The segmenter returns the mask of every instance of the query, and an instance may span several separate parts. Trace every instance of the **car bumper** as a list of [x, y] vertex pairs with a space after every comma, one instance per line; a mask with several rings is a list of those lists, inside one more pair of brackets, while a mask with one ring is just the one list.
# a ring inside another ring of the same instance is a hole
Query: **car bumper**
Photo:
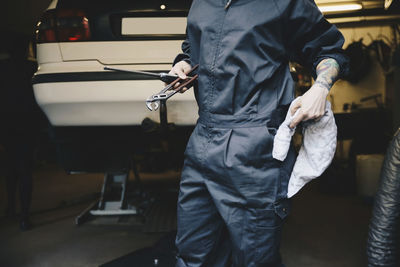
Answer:
[[[47, 116], [51, 124], [55, 126], [115, 126], [140, 125], [143, 119], [147, 117], [159, 122], [159, 112], [149, 111], [145, 105], [145, 101], [150, 95], [159, 92], [165, 85], [159, 81], [129, 74], [100, 71], [93, 72], [37, 73], [32, 80], [36, 101]], [[198, 117], [198, 108], [194, 97], [193, 90], [189, 90], [185, 93], [176, 95], [167, 102], [168, 114], [168, 120], [178, 125], [194, 125]]]

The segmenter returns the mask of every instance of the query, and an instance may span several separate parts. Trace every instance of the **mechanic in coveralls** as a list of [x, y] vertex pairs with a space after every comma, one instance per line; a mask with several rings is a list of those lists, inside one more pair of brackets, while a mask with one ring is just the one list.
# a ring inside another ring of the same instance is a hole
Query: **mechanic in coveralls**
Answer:
[[298, 62], [312, 70], [316, 82], [301, 98], [291, 112], [301, 109], [292, 122], [291, 128], [302, 121], [320, 118], [324, 113], [326, 97], [332, 85], [347, 69], [347, 60], [342, 51], [343, 37], [336, 27], [325, 20], [313, 0], [194, 0], [188, 15], [187, 38], [182, 45], [183, 53], [178, 55], [170, 72], [184, 78], [192, 66], [199, 64], [199, 77], [194, 89], [199, 109], [199, 119], [185, 151], [185, 162], [181, 180], [178, 204], [178, 228], [176, 243], [178, 251], [177, 266], [208, 266], [213, 267], [226, 266], [229, 262], [234, 266], [252, 267], [257, 266], [282, 266], [279, 250], [282, 224], [289, 211], [287, 195], [288, 182], [296, 157], [292, 147], [284, 163], [274, 160], [271, 156], [274, 134], [286, 114], [285, 107], [294, 99], [294, 83], [290, 74], [288, 64], [289, 60]]

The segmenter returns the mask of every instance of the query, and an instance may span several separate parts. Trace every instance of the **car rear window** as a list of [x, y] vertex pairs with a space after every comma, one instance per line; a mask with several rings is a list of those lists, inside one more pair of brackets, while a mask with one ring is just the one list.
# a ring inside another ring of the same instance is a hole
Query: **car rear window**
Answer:
[[147, 35], [154, 35], [177, 34], [185, 34], [186, 24], [186, 17], [140, 17], [142, 18], [134, 17], [127, 17], [122, 19], [121, 24], [121, 35], [124, 36]]
[[147, 1], [139, 0], [60, 0], [57, 4], [57, 9], [76, 9], [83, 10], [88, 17], [91, 35], [91, 41], [157, 40], [183, 40], [185, 37], [186, 17], [192, 1], [190, 0], [145, 0]]

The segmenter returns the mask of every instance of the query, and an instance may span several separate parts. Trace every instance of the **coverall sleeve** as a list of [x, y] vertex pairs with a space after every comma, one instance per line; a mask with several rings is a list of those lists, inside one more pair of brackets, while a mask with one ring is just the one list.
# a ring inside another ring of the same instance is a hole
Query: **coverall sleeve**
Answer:
[[328, 22], [324, 17], [313, 0], [289, 0], [287, 14], [285, 35], [287, 52], [289, 56], [289, 60], [297, 62], [310, 69], [314, 78], [316, 78], [316, 68], [323, 59], [332, 58], [337, 61], [340, 67], [339, 77], [341, 78], [346, 76], [348, 72], [348, 59], [342, 48], [344, 41], [344, 37], [336, 27]]
[[[189, 64], [191, 65], [190, 56], [190, 44], [187, 36], [186, 38], [183, 42], [181, 46], [182, 52], [183, 53], [178, 54], [175, 58], [173, 62], [173, 66], [174, 65], [180, 61], [184, 60]], [[187, 30], [186, 32], [186, 37], [187, 35]]]

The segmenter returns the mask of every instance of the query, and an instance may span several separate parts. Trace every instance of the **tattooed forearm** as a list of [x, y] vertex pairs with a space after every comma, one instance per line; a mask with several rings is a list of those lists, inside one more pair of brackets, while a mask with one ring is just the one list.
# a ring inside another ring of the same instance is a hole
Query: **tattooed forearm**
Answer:
[[315, 83], [319, 84], [323, 86], [328, 90], [330, 90], [330, 89], [336, 81], [338, 77], [339, 71], [339, 66], [335, 59], [328, 58], [321, 61], [318, 65], [316, 69], [317, 77]]

